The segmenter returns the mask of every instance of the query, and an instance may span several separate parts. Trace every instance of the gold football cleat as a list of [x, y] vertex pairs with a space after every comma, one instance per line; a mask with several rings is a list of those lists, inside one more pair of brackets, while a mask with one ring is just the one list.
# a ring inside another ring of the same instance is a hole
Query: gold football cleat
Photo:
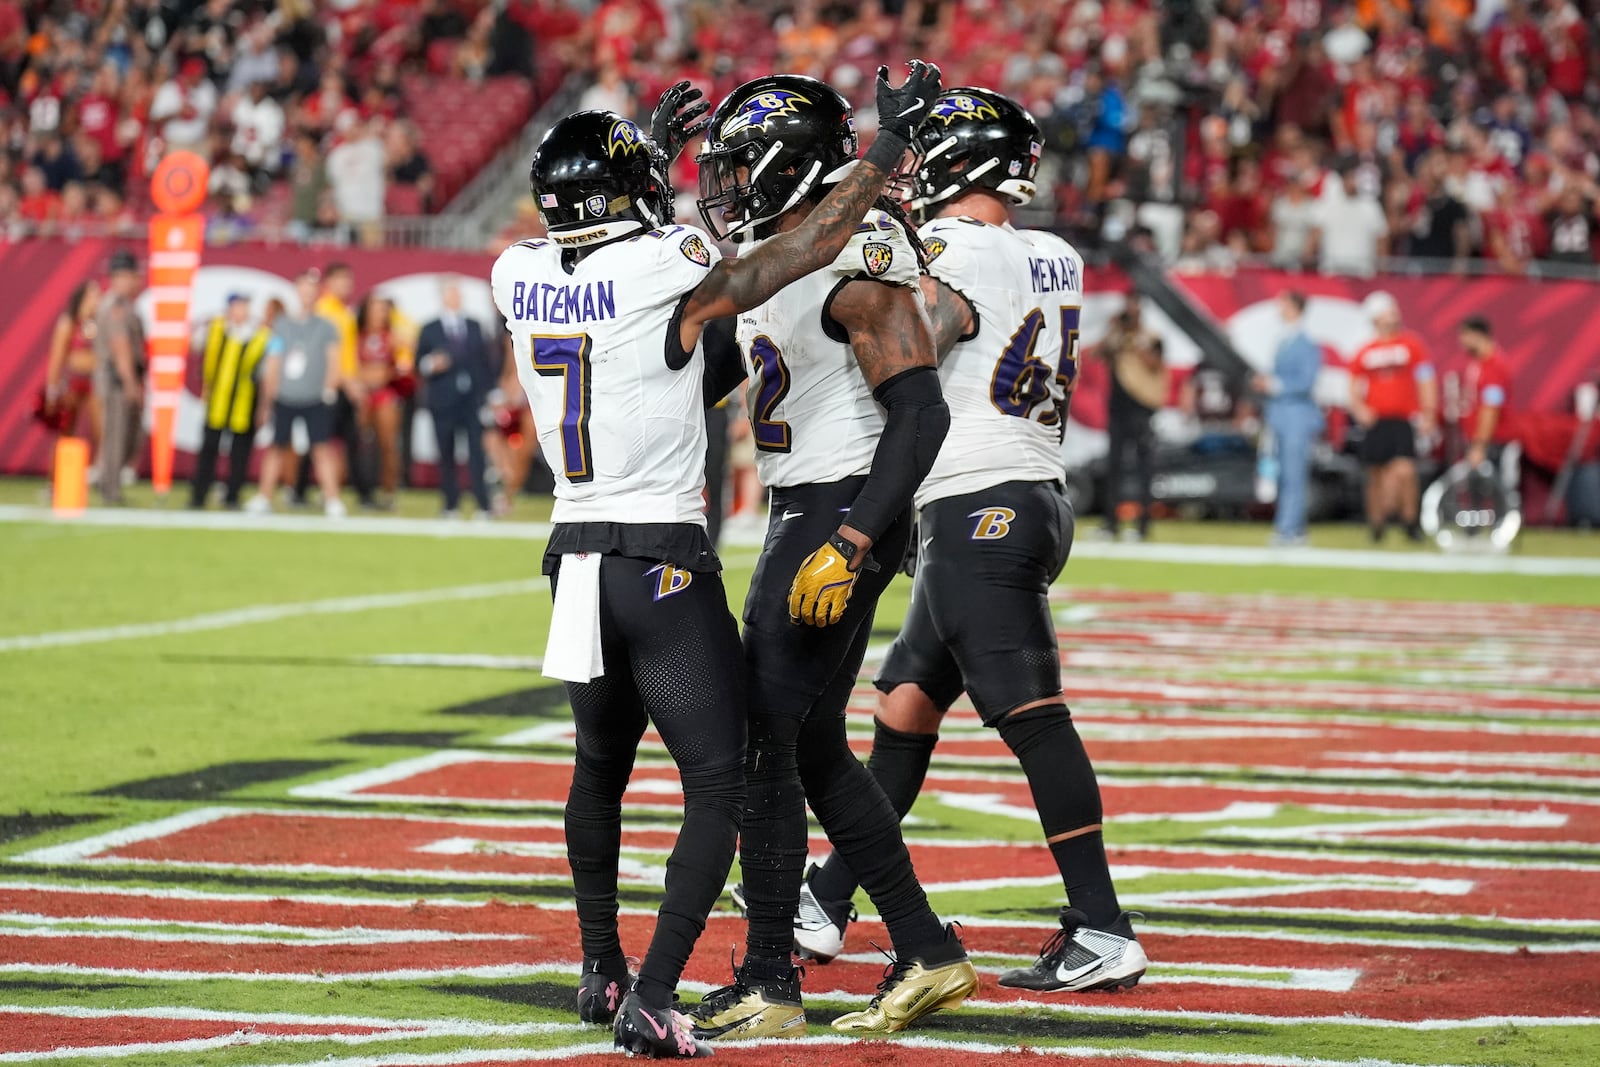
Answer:
[[799, 985], [800, 970], [796, 969], [789, 980], [766, 980], [748, 979], [736, 973], [734, 984], [708, 993], [701, 1003], [687, 1011], [696, 1038], [707, 1041], [802, 1036], [806, 1034], [806, 1023]]
[[867, 1035], [895, 1033], [934, 1012], [958, 1006], [977, 989], [977, 975], [969, 960], [963, 959], [928, 969], [920, 960], [892, 963], [879, 987], [880, 991], [865, 1010], [842, 1015], [831, 1024], [835, 1030], [845, 1033]]

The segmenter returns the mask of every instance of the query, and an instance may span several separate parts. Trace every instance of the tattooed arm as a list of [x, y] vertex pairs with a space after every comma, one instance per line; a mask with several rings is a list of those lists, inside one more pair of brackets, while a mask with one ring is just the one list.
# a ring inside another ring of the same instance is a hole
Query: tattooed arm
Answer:
[[963, 295], [932, 275], [923, 275], [920, 280], [926, 310], [932, 331], [934, 348], [941, 361], [958, 341], [971, 339], [977, 331], [976, 313]]
[[874, 456], [871, 472], [839, 529], [839, 535], [865, 550], [910, 506], [914, 492], [931, 468], [948, 428], [949, 418], [936, 371], [934, 339], [917, 295], [911, 288], [863, 280], [847, 282], [827, 305], [825, 315], [846, 331], [861, 371], [887, 415]]
[[907, 80], [899, 89], [889, 86], [886, 68], [879, 68], [877, 89], [880, 130], [877, 140], [844, 180], [838, 183], [797, 228], [780, 235], [745, 256], [720, 261], [689, 297], [680, 320], [680, 342], [685, 350], [693, 350], [705, 322], [759, 306], [792, 282], [832, 262], [845, 247], [909, 145], [913, 130], [935, 103], [940, 90], [938, 67], [912, 60]]
[[777, 236], [745, 256], [721, 259], [688, 298], [680, 323], [681, 342], [686, 350], [692, 350], [706, 321], [733, 315], [764, 303], [789, 284], [831, 263], [840, 253], [883, 188], [887, 174], [865, 159], [817, 205], [800, 227]]

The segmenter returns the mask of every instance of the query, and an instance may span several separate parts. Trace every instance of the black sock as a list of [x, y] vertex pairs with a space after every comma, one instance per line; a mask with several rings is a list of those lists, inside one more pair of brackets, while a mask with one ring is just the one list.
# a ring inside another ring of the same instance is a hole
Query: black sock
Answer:
[[[902, 732], [875, 720], [875, 737], [867, 768], [879, 785], [899, 817], [903, 819], [915, 802], [925, 780], [938, 735]], [[835, 853], [812, 876], [811, 887], [814, 894], [824, 903], [845, 903], [851, 899], [857, 887], [857, 878], [842, 857]]]
[[837, 852], [861, 878], [898, 952], [910, 946], [933, 946], [944, 944], [945, 928], [933, 912], [918, 881], [900, 831], [899, 816], [871, 774], [848, 749], [843, 715], [815, 716], [803, 726], [799, 749], [799, 767], [806, 797]]
[[591, 959], [620, 959], [623, 955], [617, 930], [617, 878], [621, 831], [621, 801], [633, 764], [631, 752], [626, 759], [587, 754], [580, 750], [577, 755], [564, 818], [564, 829], [584, 957]]
[[641, 999], [652, 1008], [669, 1007], [681, 973], [704, 929], [707, 916], [722, 891], [732, 862], [746, 796], [742, 762], [691, 770], [680, 766], [685, 798], [685, 816], [679, 836], [666, 864], [665, 891], [651, 943], [635, 987]]
[[799, 719], [767, 713], [753, 713], [750, 725], [750, 744], [746, 762], [748, 797], [740, 838], [739, 851], [748, 922], [745, 961], [765, 960], [788, 967], [792, 952], [794, 920], [807, 852], [807, 827], [804, 794], [796, 762], [796, 748], [801, 727]]
[[[997, 727], [1001, 737], [1016, 755], [1027, 777], [1046, 839], [1101, 823], [1103, 810], [1095, 773], [1065, 705], [1050, 705], [1003, 718]], [[1091, 928], [1106, 929], [1120, 913], [1101, 834], [1097, 829], [1049, 845], [1060, 871], [1069, 903], [1088, 917]]]

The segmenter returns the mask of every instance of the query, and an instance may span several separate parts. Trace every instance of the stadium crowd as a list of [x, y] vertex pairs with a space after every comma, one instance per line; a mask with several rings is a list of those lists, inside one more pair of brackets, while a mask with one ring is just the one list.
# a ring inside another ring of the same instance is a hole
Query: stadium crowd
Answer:
[[[507, 74], [525, 81], [534, 73], [535, 38], [556, 42], [583, 29], [582, 20], [559, 3], [496, 5], [445, 0], [84, 0], [0, 0], [0, 237], [135, 232], [145, 213], [148, 176], [163, 154], [181, 148], [197, 151], [212, 165], [206, 213], [212, 242], [246, 238], [281, 215], [289, 236], [377, 241], [374, 224], [389, 214], [417, 214], [443, 207], [436, 170], [457, 160], [432, 161], [408, 112], [407, 75], [472, 85]], [[449, 192], [470, 176], [457, 170]]]
[[[1600, 189], [1600, 98], [1593, 5], [1567, 0], [1186, 0], [1158, 5], [1140, 0], [914, 0], [725, 4], [701, 0], [605, 0], [584, 13], [574, 0], [340, 0], [320, 5], [301, 0], [112, 0], [105, 4], [0, 1], [0, 222], [16, 233], [132, 228], [142, 211], [141, 179], [165, 149], [196, 147], [214, 164], [208, 210], [215, 240], [248, 237], [259, 220], [258, 199], [276, 182], [287, 188], [291, 235], [341, 234], [374, 241], [386, 200], [411, 212], [437, 208], [434, 167], [402, 105], [401, 79], [415, 70], [474, 78], [527, 73], [541, 50], [593, 75], [581, 103], [641, 116], [666, 84], [692, 77], [713, 99], [755, 72], [776, 69], [821, 76], [853, 98], [870, 126], [870, 72], [887, 57], [911, 50], [940, 57], [950, 84], [987, 84], [1026, 102], [1043, 124], [1054, 222], [1084, 245], [1143, 225], [1166, 258], [1199, 271], [1251, 261], [1369, 275], [1383, 254], [1525, 270], [1533, 260], [1593, 265]], [[693, 185], [692, 154], [685, 154], [678, 180]], [[508, 235], [527, 231], [532, 215], [511, 222]]]

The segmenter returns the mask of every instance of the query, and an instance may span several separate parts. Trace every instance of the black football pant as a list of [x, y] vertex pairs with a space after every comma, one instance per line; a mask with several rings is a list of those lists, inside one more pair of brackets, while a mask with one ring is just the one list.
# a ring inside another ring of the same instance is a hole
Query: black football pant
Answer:
[[750, 743], [747, 767], [749, 794], [740, 841], [741, 870], [748, 915], [747, 958], [760, 972], [787, 971], [807, 850], [807, 801], [836, 850], [845, 857], [873, 901], [898, 952], [909, 959], [944, 943], [944, 932], [915, 875], [894, 808], [846, 742], [845, 709], [863, 660], [877, 600], [895, 573], [910, 541], [910, 513], [901, 516], [872, 548], [878, 571], [863, 570], [840, 622], [821, 628], [789, 623], [787, 600], [790, 585], [803, 560], [834, 532], [865, 479], [858, 477], [839, 482], [773, 490], [767, 537], [746, 604], [744, 641], [750, 684]]
[[253, 448], [253, 431], [235, 432], [206, 427], [191, 483], [191, 508], [203, 508], [215, 479], [216, 467], [223, 434], [228, 433], [230, 437], [225, 503], [229, 507], [236, 507], [239, 503]]
[[727, 881], [745, 802], [746, 698], [738, 628], [728, 609], [720, 574], [663, 571], [660, 562], [606, 555], [601, 562], [600, 597], [604, 675], [588, 683], [565, 683], [577, 730], [576, 761], [565, 816], [565, 831], [584, 955], [617, 974], [623, 959], [617, 924], [621, 805], [643, 731], [653, 724], [678, 768], [684, 792], [684, 821], [666, 866], [665, 892], [652, 942], [640, 968], [637, 990], [648, 1005], [666, 1007], [710, 911]]

